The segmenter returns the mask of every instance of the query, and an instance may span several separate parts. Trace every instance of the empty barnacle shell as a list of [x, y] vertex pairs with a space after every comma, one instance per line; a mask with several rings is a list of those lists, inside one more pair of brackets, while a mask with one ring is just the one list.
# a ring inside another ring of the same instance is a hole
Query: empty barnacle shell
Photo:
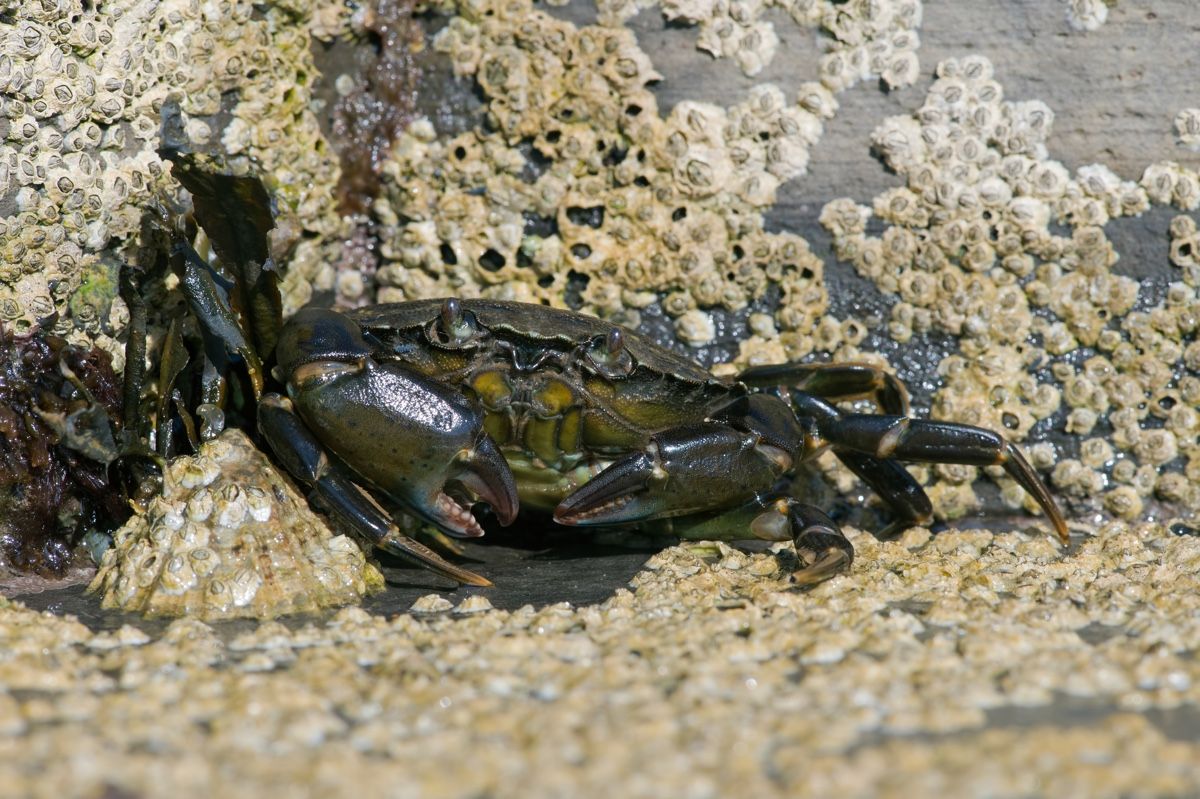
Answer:
[[231, 430], [202, 445], [197, 456], [175, 459], [164, 474], [162, 495], [154, 499], [147, 513], [135, 517], [117, 532], [88, 591], [101, 594], [103, 607], [155, 616], [188, 616], [201, 619], [246, 617], [267, 618], [354, 603], [383, 586], [381, 574], [354, 543], [333, 533], [308, 507], [306, 501], [241, 431]]

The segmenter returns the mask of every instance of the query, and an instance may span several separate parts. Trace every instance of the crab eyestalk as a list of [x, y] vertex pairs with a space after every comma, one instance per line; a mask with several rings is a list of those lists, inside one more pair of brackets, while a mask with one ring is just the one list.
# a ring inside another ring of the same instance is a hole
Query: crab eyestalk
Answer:
[[443, 531], [457, 537], [478, 537], [484, 532], [470, 510], [475, 501], [487, 502], [502, 525], [511, 523], [519, 509], [515, 481], [497, 446], [483, 430], [481, 415], [467, 399], [393, 362], [375, 363], [355, 323], [334, 311], [306, 311], [289, 325], [279, 343], [279, 359], [297, 412], [324, 446], [361, 477]]

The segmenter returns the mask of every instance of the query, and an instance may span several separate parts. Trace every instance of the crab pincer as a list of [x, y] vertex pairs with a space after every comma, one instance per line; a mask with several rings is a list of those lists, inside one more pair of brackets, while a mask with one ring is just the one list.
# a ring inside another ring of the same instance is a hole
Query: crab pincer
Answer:
[[487, 502], [502, 525], [511, 523], [518, 510], [517, 486], [502, 453], [483, 429], [482, 415], [465, 397], [394, 362], [378, 362], [358, 329], [338, 313], [309, 309], [297, 315], [278, 344], [277, 355], [294, 409], [322, 446], [361, 479], [404, 505], [408, 510], [454, 537], [478, 537], [484, 532], [470, 508], [477, 501]]

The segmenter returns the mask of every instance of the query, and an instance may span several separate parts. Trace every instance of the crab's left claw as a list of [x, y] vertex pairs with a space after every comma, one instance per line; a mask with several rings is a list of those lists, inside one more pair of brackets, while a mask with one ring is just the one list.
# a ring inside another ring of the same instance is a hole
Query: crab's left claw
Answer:
[[706, 422], [672, 429], [655, 435], [646, 450], [620, 459], [563, 499], [554, 511], [554, 521], [568, 525], [608, 524], [684, 515], [740, 505], [774, 483], [790, 466], [792, 458], [783, 450], [766, 443], [755, 433], [742, 431], [719, 422]]
[[396, 362], [376, 362], [356, 323], [336, 311], [309, 309], [296, 314], [281, 336], [276, 354], [297, 412], [321, 443], [360, 476], [451, 536], [476, 538], [484, 532], [470, 510], [475, 501], [487, 502], [503, 525], [512, 521], [518, 510], [518, 498], [514, 478], [498, 447], [484, 431], [482, 415], [468, 399]]

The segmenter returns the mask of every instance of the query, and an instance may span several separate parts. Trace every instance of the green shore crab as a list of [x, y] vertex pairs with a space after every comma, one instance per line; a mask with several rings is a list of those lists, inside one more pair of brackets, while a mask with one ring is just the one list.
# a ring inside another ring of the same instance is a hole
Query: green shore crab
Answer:
[[[854, 549], [829, 516], [806, 502], [794, 482], [796, 466], [829, 449], [882, 498], [895, 515], [895, 530], [931, 520], [931, 501], [901, 461], [1001, 466], [1043, 508], [1061, 542], [1068, 541], [1067, 525], [1045, 485], [1017, 448], [996, 432], [961, 424], [910, 418], [907, 391], [897, 377], [860, 363], [786, 364], [749, 368], [733, 379], [719, 378], [690, 360], [617, 325], [567, 310], [492, 299], [434, 299], [373, 306], [347, 312], [306, 307], [284, 324], [267, 235], [273, 223], [265, 190], [256, 179], [215, 175], [194, 157], [167, 150], [175, 174], [193, 196], [194, 215], [216, 256], [216, 267], [191, 249], [191, 238], [176, 230], [170, 259], [205, 340], [198, 373], [210, 437], [223, 426], [211, 404], [227, 394], [213, 361], [239, 355], [249, 375], [258, 429], [282, 465], [329, 513], [373, 544], [462, 583], [487, 585], [489, 581], [448, 561], [404, 532], [360, 484], [384, 495], [451, 538], [483, 535], [471, 506], [484, 501], [503, 526], [525, 509], [566, 526], [654, 525], [686, 540], [758, 538], [793, 542], [803, 566], [793, 576], [801, 584], [819, 582], [851, 566]], [[176, 363], [160, 369], [158, 428], [164, 442], [166, 403], [184, 367]], [[881, 414], [846, 413], [837, 403], [871, 399]], [[284, 387], [286, 395], [269, 391], [271, 379]]]
[[[910, 418], [904, 385], [888, 373], [862, 363], [788, 364], [747, 369], [734, 380], [718, 379], [695, 363], [616, 325], [569, 311], [500, 300], [450, 298], [380, 305], [345, 313], [322, 309], [301, 310], [282, 328], [275, 355], [289, 398], [267, 393], [259, 405], [259, 427], [286, 468], [361, 531], [378, 540], [397, 541], [394, 529], [323, 453], [329, 452], [358, 479], [380, 490], [447, 534], [461, 538], [484, 534], [469, 508], [474, 501], [485, 501], [504, 525], [522, 509], [535, 511], [562, 525], [625, 525], [669, 518], [671, 532], [684, 538], [791, 540], [804, 565], [794, 576], [800, 584], [820, 581], [851, 565], [854, 549], [827, 514], [791, 494], [793, 467], [828, 448], [891, 506], [899, 529], [931, 520], [931, 501], [899, 461], [1001, 465], [1040, 505], [1065, 543], [1067, 526], [1044, 485], [1019, 451], [996, 432], [960, 424]], [[834, 402], [872, 398], [883, 415], [842, 412]], [[478, 583], [481, 577], [420, 557], [430, 567], [457, 580]]]

